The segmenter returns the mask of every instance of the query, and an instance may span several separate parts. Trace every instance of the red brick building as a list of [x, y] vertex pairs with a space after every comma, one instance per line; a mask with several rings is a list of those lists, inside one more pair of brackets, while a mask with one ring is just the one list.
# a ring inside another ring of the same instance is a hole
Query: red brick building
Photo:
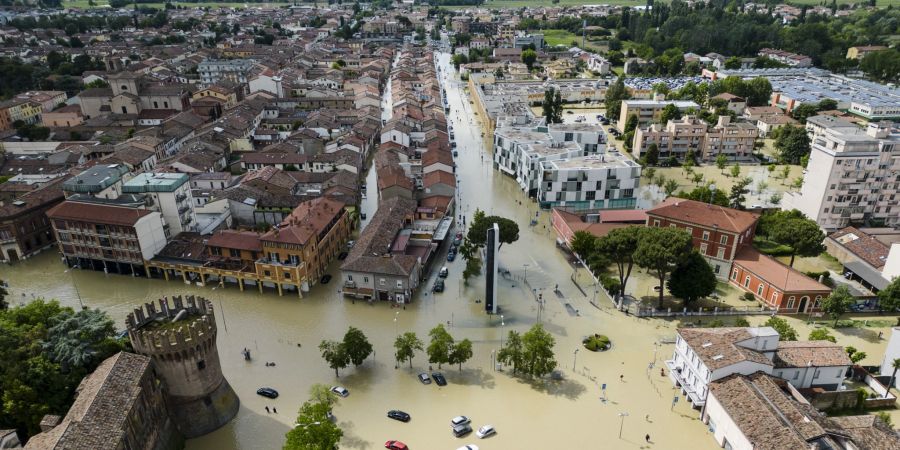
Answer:
[[729, 282], [747, 292], [753, 293], [756, 299], [764, 303], [771, 308], [777, 308], [779, 313], [807, 313], [819, 311], [821, 300], [828, 296], [831, 291], [829, 287], [782, 263], [768, 256], [762, 254], [752, 247], [747, 247], [740, 250], [733, 262], [729, 278]]
[[728, 275], [732, 262], [741, 249], [751, 246], [758, 217], [748, 212], [670, 196], [663, 202], [647, 212], [647, 226], [680, 228], [685, 230], [693, 237], [693, 245], [706, 259], [718, 277], [724, 280]]

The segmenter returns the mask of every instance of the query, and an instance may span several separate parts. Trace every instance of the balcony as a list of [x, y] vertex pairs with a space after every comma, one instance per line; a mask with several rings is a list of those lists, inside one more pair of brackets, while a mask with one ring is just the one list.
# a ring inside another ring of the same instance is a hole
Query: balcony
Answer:
[[179, 194], [177, 194], [176, 197], [175, 196], [177, 202], [182, 202], [187, 199], [187, 195], [183, 193]]

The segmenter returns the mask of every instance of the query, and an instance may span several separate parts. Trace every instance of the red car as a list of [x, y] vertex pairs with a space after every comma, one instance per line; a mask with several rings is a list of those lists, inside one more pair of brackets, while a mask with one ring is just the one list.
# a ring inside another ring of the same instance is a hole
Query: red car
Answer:
[[409, 450], [408, 446], [400, 441], [394, 440], [390, 440], [385, 443], [385, 448], [391, 450]]

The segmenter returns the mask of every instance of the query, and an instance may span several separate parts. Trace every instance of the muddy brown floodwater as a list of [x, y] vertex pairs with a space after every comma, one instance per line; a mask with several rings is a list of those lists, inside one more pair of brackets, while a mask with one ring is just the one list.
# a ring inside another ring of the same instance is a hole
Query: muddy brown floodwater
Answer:
[[[595, 308], [569, 279], [574, 270], [554, 244], [547, 212], [539, 212], [537, 227], [528, 226], [538, 208], [519, 191], [511, 178], [495, 173], [477, 121], [457, 79], [442, 80], [449, 93], [452, 120], [460, 154], [458, 161], [461, 213], [470, 218], [476, 207], [517, 220], [521, 228], [519, 242], [501, 247], [501, 266], [510, 270], [512, 277], [501, 281], [499, 289], [504, 318], [483, 313], [483, 276], [464, 288], [460, 277], [464, 261], [447, 262], [450, 272], [445, 292], [434, 295], [421, 293], [404, 309], [393, 309], [385, 303], [371, 305], [341, 298], [338, 264], [331, 266], [332, 283], [317, 286], [305, 297], [249, 290], [242, 293], [234, 286], [214, 290], [180, 283], [82, 271], [67, 272], [54, 250], [16, 265], [0, 267], [0, 278], [10, 281], [13, 304], [36, 297], [55, 298], [68, 306], [78, 306], [80, 297], [87, 306], [104, 309], [123, 327], [126, 314], [145, 301], [179, 293], [203, 295], [215, 301], [219, 333], [218, 345], [224, 372], [242, 401], [240, 413], [230, 424], [209, 435], [187, 442], [187, 450], [278, 449], [313, 383], [343, 384], [351, 393], [334, 410], [344, 434], [341, 448], [379, 449], [387, 439], [400, 439], [414, 449], [455, 449], [467, 443], [477, 443], [482, 450], [557, 448], [589, 449], [648, 448], [643, 436], [650, 434], [653, 448], [697, 450], [716, 447], [711, 436], [682, 399], [670, 410], [674, 392], [668, 379], [646, 369], [655, 356], [658, 364], [672, 353], [672, 346], [653, 343], [675, 335], [670, 322], [639, 320], [613, 312], [608, 299], [599, 297]], [[546, 305], [541, 320], [556, 339], [556, 353], [562, 381], [534, 382], [492, 369], [492, 353], [499, 348], [501, 333], [526, 330], [539, 318], [534, 294], [521, 281], [526, 276], [530, 287], [542, 290]], [[446, 323], [455, 339], [469, 338], [474, 344], [474, 358], [462, 367], [442, 367], [449, 386], [421, 385], [414, 376], [428, 369], [427, 357], [418, 353], [410, 366], [395, 367], [391, 342], [398, 333], [414, 330], [422, 338], [438, 323]], [[376, 352], [362, 367], [344, 369], [337, 380], [318, 353], [317, 346], [322, 339], [339, 339], [350, 325], [364, 330]], [[479, 441], [473, 434], [460, 440], [450, 434], [449, 421], [454, 415], [469, 415], [475, 428], [491, 423], [498, 430], [495, 436]], [[594, 354], [580, 347], [581, 338], [592, 333], [608, 334], [613, 343], [611, 351]], [[411, 414], [411, 423], [401, 423], [385, 418], [388, 409], [401, 409]], [[274, 401], [254, 394], [260, 386], [274, 387], [282, 394]], [[440, 55], [442, 76], [450, 71], [447, 54]], [[246, 363], [239, 350], [249, 347], [254, 360]], [[602, 383], [607, 383], [607, 403], [600, 402]], [[266, 414], [265, 406], [277, 408], [277, 414]], [[581, 314], [567, 313], [566, 302]], [[558, 283], [561, 297], [551, 292]]]

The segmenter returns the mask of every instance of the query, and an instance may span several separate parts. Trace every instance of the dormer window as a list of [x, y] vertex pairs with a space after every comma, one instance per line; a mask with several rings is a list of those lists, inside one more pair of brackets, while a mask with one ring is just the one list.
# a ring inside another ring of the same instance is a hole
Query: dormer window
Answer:
[[127, 91], [128, 89], [127, 85], [121, 85], [120, 88], [122, 90]]

